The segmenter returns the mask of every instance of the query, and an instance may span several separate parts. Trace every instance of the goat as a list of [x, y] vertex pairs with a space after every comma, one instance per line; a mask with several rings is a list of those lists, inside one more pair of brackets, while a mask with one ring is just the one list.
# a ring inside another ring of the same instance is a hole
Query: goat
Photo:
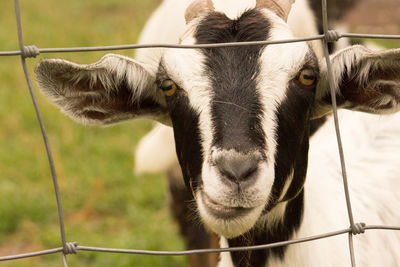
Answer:
[[[328, 88], [327, 68], [322, 57], [320, 42], [314, 41], [275, 45], [195, 49], [158, 49], [138, 54], [137, 60], [110, 53], [95, 63], [84, 65], [58, 59], [44, 59], [34, 70], [41, 91], [66, 114], [81, 123], [103, 125], [140, 117], [147, 117], [172, 127], [180, 170], [175, 176], [182, 176], [189, 193], [193, 194], [196, 210], [205, 227], [220, 236], [220, 247], [255, 245], [292, 239], [344, 228], [348, 224], [332, 127], [328, 122], [310, 138], [311, 122], [331, 112], [330, 92]], [[400, 185], [399, 175], [400, 117], [396, 114], [380, 118], [373, 114], [392, 114], [400, 110], [400, 49], [374, 52], [358, 44], [341, 50], [331, 56], [335, 90], [339, 108], [372, 114], [342, 111], [344, 141], [349, 168], [350, 187], [355, 217], [371, 224], [399, 224], [400, 214], [395, 214], [400, 198], [394, 189]], [[306, 0], [298, 0], [292, 5], [291, 0], [231, 0], [197, 0], [193, 1], [165, 0], [147, 24], [141, 40], [190, 44], [275, 40], [312, 35], [318, 33]], [[349, 266], [346, 237], [337, 237], [292, 246], [248, 252], [221, 253], [218, 266]], [[399, 233], [370, 232], [356, 240], [357, 262], [363, 266], [400, 266], [400, 260], [396, 254], [400, 245]]]

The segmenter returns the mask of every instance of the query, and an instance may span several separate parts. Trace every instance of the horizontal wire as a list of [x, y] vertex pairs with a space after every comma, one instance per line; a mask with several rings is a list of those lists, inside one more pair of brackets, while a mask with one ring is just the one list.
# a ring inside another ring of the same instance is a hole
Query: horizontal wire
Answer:
[[[75, 52], [85, 52], [100, 51], [123, 50], [131, 49], [152, 48], [170, 48], [185, 49], [208, 48], [231, 47], [251, 46], [260, 45], [276, 44], [289, 43], [309, 41], [323, 39], [325, 35], [318, 35], [313, 37], [301, 38], [296, 38], [283, 40], [269, 41], [260, 41], [238, 42], [221, 43], [201, 44], [190, 45], [174, 44], [161, 43], [147, 44], [137, 44], [119, 45], [105, 46], [83, 47], [57, 48], [41, 48], [37, 50], [41, 53], [52, 53]], [[11, 56], [20, 55], [22, 51], [1, 51], [0, 56]]]
[[349, 33], [341, 33], [340, 36], [342, 38], [353, 38], [372, 39], [390, 39], [394, 40], [399, 39], [400, 41], [400, 35], [396, 35], [378, 34], [367, 34]]
[[13, 255], [7, 256], [0, 256], [0, 262], [3, 261], [14, 260], [19, 259], [32, 257], [41, 256], [45, 255], [58, 253], [63, 251], [63, 247], [59, 247], [61, 248], [57, 248], [46, 250], [44, 250], [36, 252], [26, 253]]
[[195, 254], [216, 253], [226, 252], [247, 251], [267, 249], [290, 245], [322, 239], [343, 234], [351, 232], [351, 228], [337, 231], [314, 236], [292, 240], [272, 243], [268, 244], [251, 246], [235, 247], [226, 248], [206, 249], [199, 249], [180, 251], [163, 251], [141, 250], [120, 249], [108, 248], [89, 247], [83, 246], [77, 246], [77, 250], [81, 250], [97, 252], [122, 253], [150, 255], [178, 256]]
[[[37, 50], [41, 53], [57, 53], [80, 52], [108, 51], [119, 50], [137, 49], [148, 48], [165, 48], [188, 49], [214, 48], [227, 47], [236, 47], [247, 46], [262, 45], [279, 44], [299, 42], [318, 40], [321, 40], [325, 38], [324, 34], [314, 36], [305, 38], [296, 38], [283, 40], [269, 41], [234, 42], [228, 43], [199, 44], [195, 45], [168, 44], [164, 43], [154, 44], [136, 44], [120, 45], [104, 46], [82, 47], [58, 48], [40, 48]], [[339, 33], [339, 38], [358, 38], [381, 39], [400, 39], [400, 35], [369, 34], [345, 33]], [[0, 56], [16, 56], [21, 55], [21, 51], [0, 51]]]
[[[323, 234], [287, 241], [277, 242], [269, 244], [253, 246], [236, 247], [212, 249], [199, 249], [179, 251], [162, 251], [146, 250], [126, 249], [108, 248], [76, 245], [75, 249], [78, 251], [85, 251], [98, 252], [111, 253], [134, 254], [146, 255], [165, 256], [180, 256], [196, 254], [216, 253], [227, 252], [243, 251], [267, 249], [297, 244], [312, 241], [323, 239], [352, 232], [351, 228], [345, 229]], [[0, 257], [0, 261], [12, 260], [30, 257], [39, 256], [61, 252], [63, 252], [63, 247], [58, 248], [29, 253]], [[389, 230], [400, 231], [400, 227], [379, 225], [368, 225], [363, 228], [366, 230]]]

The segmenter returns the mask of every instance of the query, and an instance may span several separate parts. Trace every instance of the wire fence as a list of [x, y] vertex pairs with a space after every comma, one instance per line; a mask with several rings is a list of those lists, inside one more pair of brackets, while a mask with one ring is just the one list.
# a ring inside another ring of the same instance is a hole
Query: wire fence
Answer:
[[[288, 40], [270, 41], [264, 41], [191, 45], [151, 44], [139, 44], [108, 46], [86, 47], [58, 48], [38, 48], [34, 45], [30, 46], [24, 46], [19, 0], [14, 0], [15, 11], [19, 45], [20, 50], [16, 51], [0, 51], [0, 56], [20, 56], [23, 69], [38, 121], [42, 134], [51, 172], [57, 203], [60, 232], [62, 247], [28, 253], [5, 256], [0, 256], [0, 261], [6, 261], [58, 253], [62, 255], [63, 266], [68, 267], [67, 258], [67, 254], [75, 254], [79, 251], [86, 251], [112, 253], [119, 253], [166, 256], [176, 256], [196, 254], [214, 253], [257, 250], [267, 249], [307, 242], [347, 234], [348, 236], [350, 258], [352, 267], [356, 267], [353, 243], [353, 235], [361, 234], [368, 230], [395, 230], [400, 231], [400, 226], [368, 225], [364, 223], [357, 223], [354, 221], [350, 198], [345, 161], [340, 133], [338, 116], [337, 111], [336, 96], [334, 91], [332, 71], [328, 48], [328, 43], [337, 41], [342, 38], [396, 39], [400, 41], [400, 35], [365, 34], [343, 33], [328, 29], [327, 0], [322, 0], [323, 34], [307, 38], [296, 38]], [[331, 92], [331, 98], [333, 109], [333, 113], [341, 166], [349, 221], [350, 226], [347, 228], [327, 233], [299, 239], [254, 246], [239, 247], [212, 249], [200, 249], [180, 251], [162, 251], [127, 249], [105, 248], [100, 247], [82, 246], [75, 242], [68, 242], [65, 232], [63, 210], [55, 167], [52, 154], [46, 132], [41, 113], [39, 109], [26, 62], [26, 58], [35, 57], [42, 53], [73, 52], [105, 51], [144, 48], [173, 48], [182, 49], [211, 48], [235, 46], [266, 45], [297, 42], [311, 41], [312, 40], [321, 40], [323, 43], [324, 54], [326, 61], [328, 72], [328, 79]]]

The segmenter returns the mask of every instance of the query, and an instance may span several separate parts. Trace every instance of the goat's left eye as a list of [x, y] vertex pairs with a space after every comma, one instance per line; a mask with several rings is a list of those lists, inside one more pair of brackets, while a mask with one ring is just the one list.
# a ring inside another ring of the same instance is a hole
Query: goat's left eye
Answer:
[[316, 81], [316, 77], [315, 72], [311, 69], [305, 69], [301, 71], [299, 76], [298, 79], [300, 83], [306, 86], [310, 86], [314, 84]]
[[163, 91], [166, 96], [170, 96], [174, 95], [177, 89], [177, 85], [171, 80], [169, 79], [165, 79], [167, 80], [163, 80], [160, 85], [160, 89], [163, 90]]

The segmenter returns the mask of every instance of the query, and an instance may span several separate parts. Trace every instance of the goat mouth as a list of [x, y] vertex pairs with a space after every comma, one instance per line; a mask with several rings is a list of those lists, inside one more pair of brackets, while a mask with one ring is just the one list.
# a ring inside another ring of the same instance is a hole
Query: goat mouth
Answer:
[[231, 219], [235, 217], [244, 216], [246, 215], [254, 209], [252, 208], [236, 207], [232, 207], [226, 206], [216, 202], [209, 197], [206, 193], [202, 192], [201, 195], [201, 200], [204, 205], [204, 206], [208, 213], [209, 213], [215, 217], [225, 219]]

